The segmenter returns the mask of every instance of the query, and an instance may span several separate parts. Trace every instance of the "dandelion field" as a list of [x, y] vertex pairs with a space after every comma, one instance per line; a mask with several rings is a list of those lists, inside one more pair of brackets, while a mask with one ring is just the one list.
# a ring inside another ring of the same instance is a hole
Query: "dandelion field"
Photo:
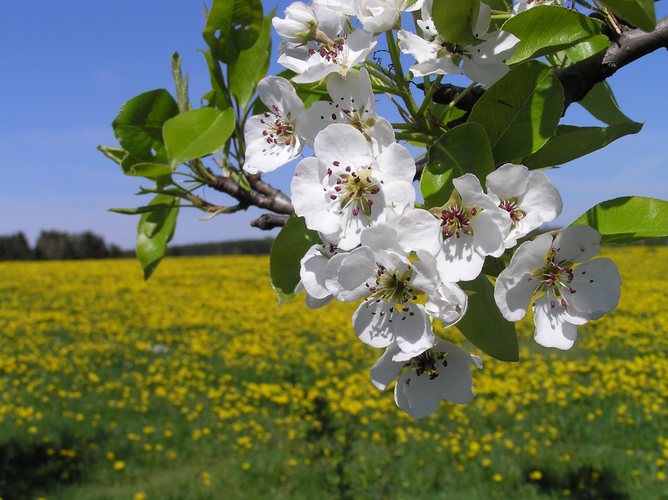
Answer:
[[[602, 252], [616, 262], [623, 276], [622, 302], [612, 314], [581, 328], [575, 347], [565, 354], [534, 345], [530, 317], [521, 324], [521, 363], [511, 364], [484, 357], [485, 367], [474, 374], [476, 398], [467, 406], [445, 404], [431, 417], [416, 422], [395, 407], [391, 392], [380, 393], [369, 383], [368, 370], [380, 353], [358, 342], [349, 321], [356, 304], [337, 303], [316, 311], [308, 310], [300, 299], [278, 308], [268, 280], [267, 257], [168, 258], [147, 284], [133, 260], [64, 262], [0, 263], [0, 496], [4, 498], [160, 499], [179, 498], [480, 498], [667, 498], [668, 422], [668, 315], [665, 304], [668, 247], [615, 247]], [[455, 330], [439, 333], [474, 350]]]

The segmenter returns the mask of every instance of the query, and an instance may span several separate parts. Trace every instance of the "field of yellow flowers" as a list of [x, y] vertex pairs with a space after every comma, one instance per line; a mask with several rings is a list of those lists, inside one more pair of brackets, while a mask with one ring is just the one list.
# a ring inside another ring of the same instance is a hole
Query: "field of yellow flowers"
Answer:
[[[466, 498], [658, 498], [668, 490], [668, 373], [667, 248], [619, 247], [603, 251], [619, 265], [624, 281], [620, 306], [614, 313], [580, 329], [580, 338], [568, 354], [537, 347], [531, 339], [531, 319], [521, 325], [521, 363], [503, 363], [485, 356], [485, 368], [474, 375], [476, 398], [467, 406], [445, 404], [430, 418], [415, 422], [395, 407], [391, 392], [379, 392], [369, 384], [368, 369], [380, 353], [359, 343], [349, 322], [355, 304], [335, 304], [317, 311], [308, 310], [300, 299], [279, 308], [268, 281], [267, 257], [168, 258], [148, 283], [143, 282], [138, 264], [132, 260], [29, 263], [0, 263], [0, 498], [152, 499], [195, 498]], [[472, 349], [455, 330], [440, 332]]]

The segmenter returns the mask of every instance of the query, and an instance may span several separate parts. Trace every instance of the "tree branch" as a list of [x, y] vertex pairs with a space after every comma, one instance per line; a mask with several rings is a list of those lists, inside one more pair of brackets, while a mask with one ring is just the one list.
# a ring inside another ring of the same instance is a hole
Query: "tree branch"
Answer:
[[[658, 21], [656, 29], [650, 33], [637, 29], [627, 29], [615, 40], [611, 44], [606, 51], [592, 56], [571, 66], [555, 71], [555, 75], [559, 80], [564, 88], [565, 95], [564, 104], [564, 113], [570, 104], [582, 100], [594, 85], [605, 80], [621, 68], [650, 53], [661, 48], [668, 48], [668, 16]], [[435, 103], [448, 104], [466, 89], [452, 85], [443, 85], [443, 90], [437, 89], [433, 99]], [[457, 104], [458, 108], [469, 112], [484, 92], [476, 90]], [[468, 115], [457, 121], [466, 120]]]
[[279, 190], [261, 180], [260, 175], [253, 175], [249, 177], [249, 183], [251, 188], [248, 192], [240, 186], [238, 182], [229, 176], [223, 176], [214, 174], [210, 169], [207, 169], [210, 175], [207, 183], [211, 188], [229, 195], [236, 199], [244, 209], [250, 206], [255, 206], [281, 214], [289, 215], [294, 213], [294, 209], [291, 202], [290, 198]]
[[283, 227], [286, 223], [290, 216], [284, 215], [264, 214], [259, 217], [251, 222], [251, 226], [256, 227], [262, 230], [270, 230], [277, 227]]
[[564, 110], [572, 103], [582, 100], [593, 86], [611, 76], [621, 68], [650, 53], [661, 48], [668, 48], [668, 16], [658, 21], [656, 29], [648, 33], [638, 29], [627, 29], [611, 44], [607, 50], [570, 66], [557, 71], [555, 75], [563, 85], [565, 93]]

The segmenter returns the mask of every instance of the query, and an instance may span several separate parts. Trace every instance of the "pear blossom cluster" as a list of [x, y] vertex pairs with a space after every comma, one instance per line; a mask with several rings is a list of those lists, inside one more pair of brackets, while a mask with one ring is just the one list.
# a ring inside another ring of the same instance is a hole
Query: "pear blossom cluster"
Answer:
[[[545, 174], [514, 163], [502, 164], [482, 180], [469, 172], [452, 180], [453, 190], [448, 202], [438, 207], [422, 208], [414, 186], [417, 169], [411, 150], [397, 141], [392, 123], [378, 114], [372, 80], [364, 65], [377, 44], [376, 35], [395, 28], [400, 49], [417, 60], [410, 70], [414, 76], [463, 74], [475, 81], [491, 85], [509, 70], [505, 63], [518, 41], [513, 35], [491, 28], [491, 8], [482, 2], [475, 28], [476, 45], [458, 46], [440, 36], [431, 17], [432, 0], [314, 0], [309, 4], [294, 1], [272, 24], [281, 38], [279, 63], [293, 72], [292, 80], [270, 75], [258, 84], [258, 95], [267, 110], [245, 122], [245, 170], [252, 174], [268, 173], [298, 158], [290, 186], [294, 211], [321, 240], [301, 257], [298, 292], [304, 291], [308, 307], [317, 308], [334, 301], [359, 303], [350, 323], [360, 342], [382, 351], [371, 369], [371, 384], [383, 391], [394, 383], [395, 404], [414, 418], [424, 418], [437, 410], [442, 400], [464, 405], [474, 397], [472, 367], [482, 368], [482, 358], [436, 335], [434, 325], [438, 322], [446, 331], [466, 315], [470, 298], [461, 284], [478, 279], [488, 258], [506, 259], [508, 266], [495, 278], [494, 300], [504, 318], [515, 323], [533, 307], [536, 343], [565, 350], [574, 345], [578, 326], [612, 311], [619, 299], [620, 277], [612, 261], [595, 257], [602, 238], [592, 227], [576, 226], [519, 243], [544, 224], [554, 220], [562, 211], [562, 197]], [[301, 100], [294, 85], [322, 83], [327, 95], [308, 106]], [[400, 28], [402, 12], [412, 12], [421, 33], [417, 34]], [[523, 1], [515, 6], [514, 13], [524, 10], [543, 1]]]

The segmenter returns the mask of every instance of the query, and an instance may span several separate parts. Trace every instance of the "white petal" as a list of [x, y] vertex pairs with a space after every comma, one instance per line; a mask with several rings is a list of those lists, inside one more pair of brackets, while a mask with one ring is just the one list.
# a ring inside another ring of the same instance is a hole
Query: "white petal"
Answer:
[[416, 170], [415, 162], [410, 152], [404, 147], [395, 143], [386, 148], [380, 156], [376, 159], [381, 178], [386, 183], [397, 181], [402, 181], [412, 183]]
[[501, 210], [495, 209], [486, 209], [473, 218], [470, 225], [474, 233], [474, 239], [476, 247], [481, 254], [499, 257], [503, 252], [505, 248], [503, 244], [508, 234], [510, 227], [510, 221], [506, 214]]
[[381, 301], [370, 300], [362, 302], [353, 315], [353, 326], [359, 338], [366, 344], [376, 348], [384, 348], [390, 346], [394, 341], [394, 331], [391, 323], [388, 322], [391, 316], [389, 310], [390, 307], [388, 303]]
[[463, 317], [466, 312], [468, 304], [468, 298], [465, 292], [455, 284], [449, 283], [441, 283], [437, 290], [435, 295], [428, 297], [428, 302], [424, 305], [426, 310], [430, 316], [440, 319], [443, 323], [443, 327], [446, 328], [455, 324]]
[[439, 273], [447, 282], [467, 281], [475, 279], [481, 272], [484, 262], [485, 257], [475, 246], [473, 236], [462, 234], [459, 238], [453, 236], [443, 240], [441, 253], [437, 257]]
[[527, 167], [522, 165], [515, 165], [511, 163], [506, 163], [498, 168], [487, 176], [486, 181], [486, 185], [488, 192], [492, 192], [502, 200], [507, 200], [511, 198], [518, 197], [527, 191], [529, 180], [529, 171]]
[[287, 116], [289, 112], [296, 121], [304, 110], [304, 105], [290, 82], [284, 78], [275, 76], [270, 76], [261, 80], [258, 84], [257, 89], [261, 100], [272, 112], [275, 111], [274, 106], [278, 107], [280, 116]]
[[567, 321], [564, 307], [559, 302], [548, 296], [544, 296], [536, 300], [534, 308], [534, 317], [535, 329], [534, 338], [537, 343], [545, 347], [553, 347], [565, 350], [571, 349], [577, 337], [577, 326]]
[[321, 245], [313, 245], [307, 252], [301, 260], [300, 267], [300, 277], [303, 285], [308, 294], [317, 299], [324, 299], [331, 295], [325, 284], [325, 271], [329, 259], [322, 254], [321, 249]]
[[406, 371], [400, 375], [395, 386], [395, 401], [397, 406], [416, 419], [420, 419], [428, 416], [438, 409], [441, 399], [438, 393], [438, 383], [433, 380], [430, 381], [428, 376], [422, 375], [418, 377], [414, 371]]
[[566, 292], [568, 306], [574, 310], [568, 309], [571, 315], [581, 315], [587, 319], [597, 319], [611, 311], [616, 307], [620, 297], [621, 278], [615, 265], [610, 259], [602, 258], [589, 261], [574, 269], [574, 278], [570, 286], [576, 291], [572, 294]]
[[442, 399], [446, 399], [455, 404], [465, 404], [472, 400], [474, 396], [472, 389], [473, 381], [472, 373], [470, 367], [475, 364], [470, 354], [463, 349], [449, 342], [440, 339], [434, 349], [438, 351], [447, 353], [445, 359], [447, 366], [438, 366], [439, 375], [434, 381], [440, 380], [439, 394]]
[[316, 135], [331, 124], [338, 123], [340, 118], [339, 114], [332, 111], [332, 104], [327, 101], [317, 101], [311, 105], [311, 107], [305, 111], [297, 125], [297, 132], [299, 136], [303, 138], [306, 144], [313, 147]]
[[368, 72], [365, 68], [361, 68], [359, 72], [355, 73], [351, 72], [344, 78], [340, 75], [334, 74], [328, 77], [326, 84], [328, 93], [335, 104], [339, 104], [344, 103], [349, 104], [353, 104], [358, 107], [362, 106], [373, 115], [375, 115], [375, 98], [372, 89], [370, 79]]
[[398, 315], [395, 308], [394, 318], [391, 318], [396, 342], [398, 346], [403, 352], [414, 356], [419, 354], [434, 345], [435, 338], [429, 318], [422, 305], [409, 303], [404, 306], [404, 312]]
[[500, 273], [496, 281], [494, 293], [496, 303], [505, 319], [512, 321], [518, 321], [524, 317], [529, 306], [532, 296], [539, 284], [539, 280], [531, 275], [532, 271], [543, 266], [545, 262], [545, 257], [551, 246], [552, 238], [549, 234], [544, 234], [531, 241], [523, 243], [515, 252], [509, 266]]
[[399, 245], [397, 239], [397, 231], [392, 225], [385, 223], [378, 223], [368, 228], [362, 233], [361, 240], [361, 244], [370, 248], [375, 253], [390, 251], [400, 254], [406, 254]]
[[395, 142], [395, 135], [394, 130], [389, 121], [382, 117], [376, 119], [374, 125], [365, 129], [365, 135], [371, 139], [373, 156], [379, 156], [386, 148]]
[[344, 301], [353, 301], [365, 296], [369, 293], [368, 288], [364, 285], [374, 274], [377, 268], [373, 252], [368, 247], [361, 247], [349, 253], [341, 253], [334, 256], [329, 260], [326, 270], [326, 276], [325, 283], [327, 288], [337, 300]]
[[339, 162], [344, 167], [348, 165], [358, 168], [367, 167], [372, 161], [370, 146], [363, 134], [353, 127], [346, 124], [332, 124], [327, 127], [316, 136], [314, 142], [314, 147], [316, 155], [324, 164], [331, 168], [334, 162]]
[[385, 390], [398, 375], [404, 364], [403, 362], [392, 361], [393, 356], [401, 352], [399, 348], [394, 344], [392, 344], [375, 363], [371, 369], [370, 374], [372, 383], [378, 390]]
[[408, 253], [412, 251], [424, 250], [435, 256], [439, 253], [441, 245], [440, 243], [441, 233], [439, 220], [426, 210], [409, 208], [395, 223], [398, 236], [398, 242], [404, 251]]
[[326, 305], [330, 303], [334, 298], [330, 295], [324, 298], [320, 299], [315, 298], [310, 295], [307, 292], [305, 300], [307, 306], [311, 309], [317, 309]]
[[577, 263], [586, 261], [598, 254], [600, 247], [601, 236], [599, 232], [588, 226], [581, 225], [566, 228], [557, 235], [553, 244], [554, 248], [558, 249], [556, 259]]
[[305, 218], [307, 227], [326, 234], [333, 234], [338, 232], [340, 228], [339, 217], [329, 209], [332, 203], [329, 193], [325, 189], [323, 185], [326, 174], [326, 168], [315, 156], [302, 160], [297, 166], [291, 184], [292, 201], [296, 214]]
[[301, 150], [301, 143], [298, 138], [291, 144], [282, 144], [268, 143], [266, 137], [262, 134], [267, 128], [267, 124], [262, 122], [266, 120], [263, 115], [256, 115], [249, 118], [246, 123], [244, 130], [244, 135], [246, 142], [245, 162], [243, 168], [250, 173], [263, 173], [272, 171], [281, 166], [287, 163], [298, 156]]

